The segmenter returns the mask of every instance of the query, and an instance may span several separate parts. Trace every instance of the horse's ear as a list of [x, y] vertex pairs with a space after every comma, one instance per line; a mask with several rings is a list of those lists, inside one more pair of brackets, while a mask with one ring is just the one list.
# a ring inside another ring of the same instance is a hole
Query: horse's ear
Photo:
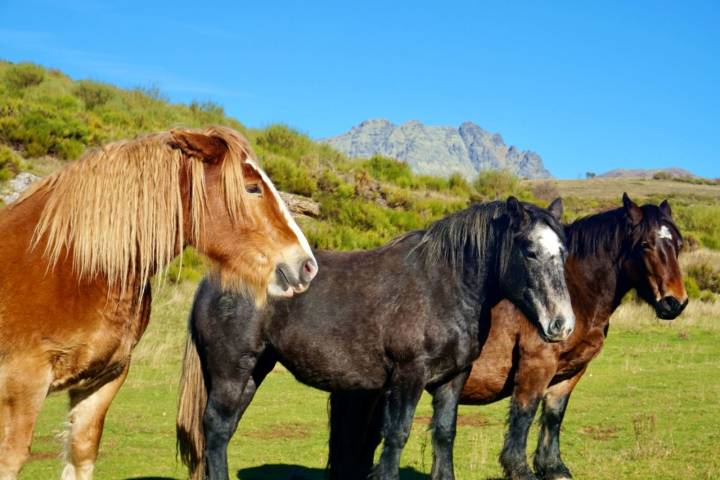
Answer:
[[626, 214], [630, 220], [633, 226], [638, 225], [642, 221], [643, 217], [643, 213], [641, 208], [630, 199], [627, 193], [623, 193], [623, 204]]
[[506, 204], [507, 208], [512, 221], [513, 226], [520, 227], [527, 223], [528, 217], [527, 213], [521, 204], [515, 196], [511, 196], [507, 198]]
[[212, 163], [216, 163], [222, 161], [228, 151], [228, 146], [226, 142], [219, 137], [190, 131], [174, 129], [170, 131], [171, 139], [170, 145], [174, 148], [178, 148], [188, 156], [197, 158], [205, 162]]
[[550, 203], [547, 209], [558, 222], [560, 222], [562, 218], [564, 208], [562, 198], [558, 197]]
[[663, 201], [659, 206], [660, 211], [666, 216], [670, 218], [672, 218], [672, 211], [669, 203], [667, 200], [663, 200]]

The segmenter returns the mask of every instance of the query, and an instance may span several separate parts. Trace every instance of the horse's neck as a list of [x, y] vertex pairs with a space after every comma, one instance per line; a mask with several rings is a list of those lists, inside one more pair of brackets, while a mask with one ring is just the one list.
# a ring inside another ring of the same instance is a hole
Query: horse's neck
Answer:
[[594, 255], [583, 259], [579, 259], [571, 256], [566, 263], [566, 271], [567, 285], [572, 298], [575, 311], [580, 314], [576, 316], [576, 322], [583, 322], [587, 328], [596, 328], [605, 329], [609, 323], [609, 319], [618, 306], [622, 298], [629, 289], [622, 275], [619, 261], [600, 255]]
[[25, 249], [29, 247], [36, 227], [46, 202], [45, 196], [41, 195], [33, 195], [19, 202], [11, 204], [0, 211], [0, 231], [4, 232], [8, 232], [8, 237], [12, 237], [13, 241], [25, 244]]
[[[3, 239], [3, 248], [17, 256], [22, 252], [32, 252], [32, 256], [43, 257], [40, 261], [47, 262], [45, 255], [46, 242], [45, 238], [38, 239], [37, 243], [33, 244], [36, 225], [39, 221], [47, 201], [46, 195], [36, 194], [0, 210], [0, 231], [11, 233]], [[52, 269], [56, 275], [60, 272], [72, 272], [71, 276], [77, 278], [75, 266], [73, 264], [73, 255], [72, 246], [66, 253], [61, 254], [54, 266], [47, 263], [45, 269]], [[130, 278], [125, 292], [118, 292], [110, 291], [106, 294], [111, 298], [127, 296], [127, 292], [137, 292], [150, 287], [138, 285], [133, 279], [137, 272], [130, 272]], [[137, 298], [130, 298], [134, 303]]]

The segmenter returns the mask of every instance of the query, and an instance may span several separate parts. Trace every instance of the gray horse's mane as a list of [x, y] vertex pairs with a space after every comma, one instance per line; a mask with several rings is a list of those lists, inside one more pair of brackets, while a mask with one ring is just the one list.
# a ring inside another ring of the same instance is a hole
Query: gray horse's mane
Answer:
[[[509, 262], [516, 235], [512, 231], [507, 205], [506, 201], [495, 201], [475, 205], [450, 215], [436, 222], [423, 232], [420, 243], [412, 250], [422, 257], [428, 266], [436, 265], [441, 262], [447, 264], [457, 276], [473, 272], [477, 275], [482, 274], [481, 263], [488, 255], [496, 255], [495, 259], [497, 271], [500, 275], [504, 273]], [[534, 205], [521, 202], [531, 225], [541, 220], [555, 231], [561, 239], [565, 237], [560, 225], [549, 212]], [[500, 221], [504, 215], [506, 221]]]
[[[494, 232], [490, 225], [492, 221], [505, 214], [507, 210], [505, 202], [496, 201], [489, 203], [472, 205], [468, 208], [452, 214], [432, 224], [423, 234], [419, 244], [415, 247], [414, 251], [421, 255], [428, 265], [446, 264], [455, 272], [461, 274], [468, 266], [476, 266], [480, 258], [484, 258], [490, 248], [490, 244], [495, 238]], [[501, 256], [506, 258], [499, 258], [500, 265], [506, 265], [509, 258], [510, 248], [499, 248]], [[512, 235], [505, 235], [507, 239], [512, 243]]]

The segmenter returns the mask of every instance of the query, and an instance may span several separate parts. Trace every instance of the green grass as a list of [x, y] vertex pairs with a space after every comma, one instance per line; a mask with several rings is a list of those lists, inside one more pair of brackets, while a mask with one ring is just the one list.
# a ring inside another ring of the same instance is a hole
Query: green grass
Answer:
[[[680, 319], [666, 324], [653, 319], [649, 308], [626, 303], [614, 318], [606, 348], [592, 364], [573, 396], [562, 434], [564, 459], [578, 478], [609, 479], [712, 479], [720, 477], [720, 460], [717, 456], [720, 433], [717, 429], [717, 407], [720, 402], [720, 346], [717, 319], [720, 306], [695, 301]], [[186, 320], [194, 285], [187, 283], [167, 288], [155, 300], [152, 321], [135, 354], [129, 378], [110, 410], [97, 469], [97, 479], [118, 479], [152, 477], [183, 478], [184, 471], [175, 460], [174, 425], [177, 380]], [[300, 384], [283, 368], [277, 368], [263, 384], [232, 442], [229, 455], [232, 478], [251, 479], [287, 480], [294, 472], [309, 480], [320, 480], [325, 462], [327, 437], [326, 394]], [[456, 448], [457, 479], [496, 478], [502, 475], [497, 460], [502, 441], [507, 401], [484, 407], [461, 407], [461, 418]], [[57, 478], [62, 467], [57, 455], [61, 447], [53, 437], [61, 431], [67, 402], [62, 394], [49, 397], [37, 426], [32, 457], [20, 476], [24, 479]], [[417, 479], [416, 472], [428, 472], [431, 462], [431, 449], [425, 421], [431, 414], [428, 395], [424, 395], [417, 414], [417, 420], [402, 459], [405, 479]], [[533, 450], [536, 429], [532, 428], [530, 444]]]

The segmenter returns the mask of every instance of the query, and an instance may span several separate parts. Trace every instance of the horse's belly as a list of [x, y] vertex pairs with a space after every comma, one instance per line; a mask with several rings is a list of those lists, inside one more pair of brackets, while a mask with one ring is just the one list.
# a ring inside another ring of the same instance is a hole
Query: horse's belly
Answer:
[[298, 380], [308, 385], [328, 391], [343, 390], [376, 390], [382, 388], [386, 381], [386, 371], [383, 357], [372, 349], [364, 349], [349, 342], [334, 341], [326, 336], [318, 335], [308, 335], [301, 339], [294, 337], [292, 342], [281, 342], [274, 345], [280, 354], [281, 362]]

